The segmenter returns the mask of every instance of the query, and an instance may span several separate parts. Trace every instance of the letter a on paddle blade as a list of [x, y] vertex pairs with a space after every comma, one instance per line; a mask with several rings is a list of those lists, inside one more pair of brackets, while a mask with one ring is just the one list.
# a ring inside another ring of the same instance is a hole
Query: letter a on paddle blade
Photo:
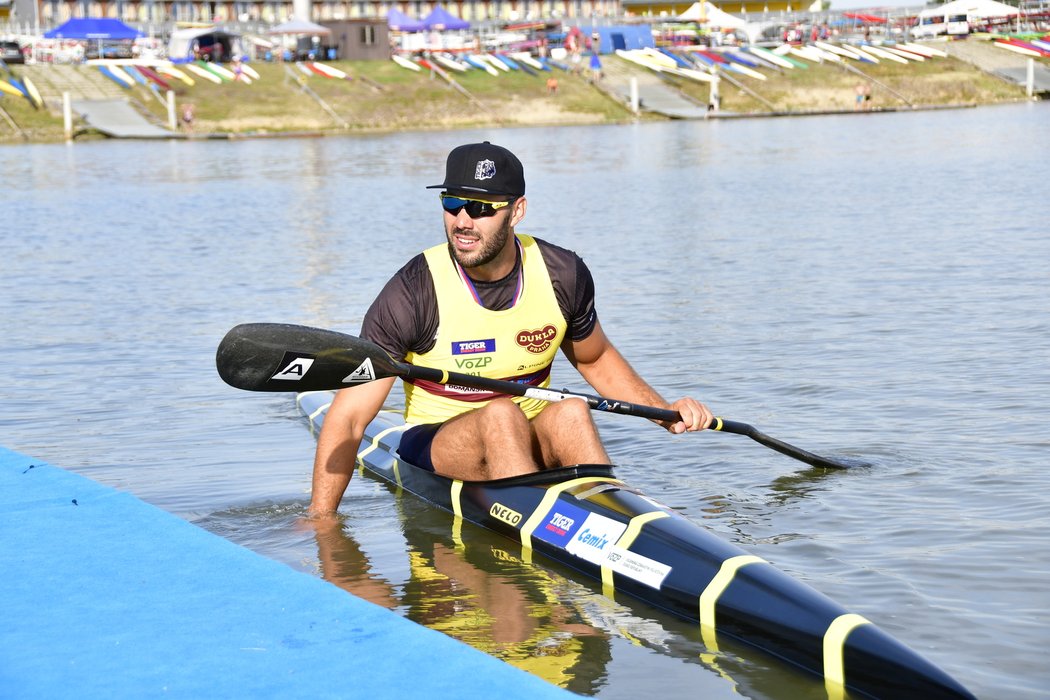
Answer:
[[303, 378], [314, 362], [312, 357], [296, 355], [292, 353], [288, 353], [286, 357], [287, 361], [278, 372], [271, 377], [272, 380], [286, 380], [297, 381]]

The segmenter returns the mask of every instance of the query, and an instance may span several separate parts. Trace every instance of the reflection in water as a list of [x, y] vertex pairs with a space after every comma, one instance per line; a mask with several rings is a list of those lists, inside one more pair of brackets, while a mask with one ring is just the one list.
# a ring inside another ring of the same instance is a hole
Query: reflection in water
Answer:
[[459, 640], [559, 686], [584, 694], [595, 694], [604, 681], [610, 657], [608, 633], [586, 621], [585, 614], [563, 599], [561, 590], [568, 582], [537, 567], [524, 565], [503, 547], [503, 541], [472, 541], [469, 545], [451, 540], [450, 517], [421, 504], [397, 499], [397, 511], [408, 546], [409, 578], [401, 587], [378, 575], [343, 519], [301, 520], [301, 527], [313, 528], [316, 539], [321, 577], [354, 594], [389, 609], [405, 606], [407, 618]]
[[[616, 674], [624, 665], [613, 662], [619, 648], [644, 649], [658, 653], [663, 662], [698, 667], [705, 672], [698, 688], [706, 683], [729, 684], [743, 697], [783, 697], [826, 699], [820, 680], [797, 673], [723, 635], [704, 640], [696, 626], [632, 600], [614, 601], [561, 572], [558, 564], [523, 563], [519, 545], [485, 530], [468, 525], [462, 536], [455, 517], [413, 498], [391, 497], [384, 483], [371, 498], [361, 498], [354, 516], [320, 520], [307, 519], [302, 502], [251, 506], [215, 513], [197, 522], [202, 527], [268, 555], [308, 569], [354, 595], [401, 614], [415, 622], [448, 635], [563, 688], [585, 695], [616, 696]], [[376, 541], [389, 541], [392, 506], [404, 541], [385, 552], [375, 552]], [[626, 688], [659, 687], [659, 677], [626, 681]], [[381, 534], [359, 526], [381, 513], [384, 521]], [[302, 559], [310, 539], [316, 544], [317, 560]], [[407, 566], [394, 565], [386, 555], [396, 551], [395, 558], [407, 559]]]

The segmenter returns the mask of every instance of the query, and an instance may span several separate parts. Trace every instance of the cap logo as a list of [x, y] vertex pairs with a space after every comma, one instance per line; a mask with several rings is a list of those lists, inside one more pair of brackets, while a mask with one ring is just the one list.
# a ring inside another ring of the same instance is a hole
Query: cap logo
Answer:
[[495, 163], [491, 160], [486, 159], [477, 162], [475, 173], [475, 179], [479, 181], [493, 178], [496, 174]]

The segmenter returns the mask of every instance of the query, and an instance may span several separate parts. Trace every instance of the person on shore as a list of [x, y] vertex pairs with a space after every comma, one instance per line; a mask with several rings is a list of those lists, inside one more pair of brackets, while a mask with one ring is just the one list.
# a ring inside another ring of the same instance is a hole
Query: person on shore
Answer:
[[855, 111], [866, 110], [869, 108], [868, 103], [871, 98], [871, 89], [870, 85], [864, 82], [858, 82], [855, 87], [855, 100], [854, 109]]
[[[569, 250], [514, 231], [526, 215], [525, 180], [521, 161], [506, 148], [486, 142], [461, 145], [448, 153], [444, 181], [428, 189], [440, 189], [445, 240], [410, 259], [386, 284], [366, 313], [360, 333], [398, 359], [421, 366], [463, 371], [540, 387], [549, 386], [552, 364], [559, 349], [594, 389], [617, 400], [678, 410], [681, 420], [660, 425], [674, 434], [705, 429], [713, 418], [707, 407], [689, 396], [669, 404], [636, 373], [605, 334], [595, 311], [593, 278], [580, 256]], [[563, 465], [610, 462], [586, 402], [579, 398], [552, 403], [418, 380], [404, 381], [406, 429], [401, 436], [399, 456], [408, 463], [458, 480], [487, 480], [525, 474]], [[350, 480], [364, 429], [382, 407], [395, 381], [391, 377], [340, 390], [330, 407], [318, 438], [309, 511], [315, 517], [334, 514]]]
[[552, 97], [556, 96], [558, 88], [558, 79], [552, 76], [547, 78], [546, 84], [548, 95]]
[[184, 131], [188, 132], [192, 132], [195, 116], [195, 107], [193, 103], [184, 103], [182, 108], [181, 119]]
[[589, 63], [591, 71], [591, 82], [595, 84], [601, 81], [603, 74], [601, 61], [597, 52], [592, 52]]

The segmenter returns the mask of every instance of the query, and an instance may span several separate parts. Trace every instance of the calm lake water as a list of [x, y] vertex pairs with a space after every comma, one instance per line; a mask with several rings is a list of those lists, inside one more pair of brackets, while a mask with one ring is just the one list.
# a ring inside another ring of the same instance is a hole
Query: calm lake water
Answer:
[[[740, 436], [713, 433], [671, 437], [637, 418], [598, 416], [622, 478], [862, 614], [946, 670], [982, 698], [1047, 698], [1050, 680], [1044, 649], [1050, 641], [1050, 241], [1045, 224], [1050, 105], [1020, 105], [960, 111], [574, 128], [421, 133], [371, 137], [190, 143], [103, 142], [0, 148], [3, 195], [0, 308], [6, 371], [0, 386], [0, 443], [114, 486], [287, 565], [314, 574], [582, 693], [603, 698], [797, 698], [826, 698], [823, 686], [746, 647], [708, 653], [694, 628], [627, 601], [609, 602], [592, 586], [541, 566], [522, 566], [509, 542], [470, 528], [462, 548], [451, 540], [449, 517], [357, 475], [344, 499], [344, 527], [319, 532], [299, 522], [308, 496], [313, 440], [290, 396], [249, 394], [224, 386], [214, 371], [214, 348], [228, 328], [245, 321], [294, 322], [356, 333], [370, 299], [400, 263], [442, 237], [437, 195], [423, 187], [440, 181], [448, 149], [483, 137], [513, 148], [526, 164], [530, 207], [521, 230], [577, 249], [593, 269], [604, 328], [641, 373], [667, 396], [697, 395], [717, 412], [814, 452], [872, 463], [843, 473], [816, 471]], [[561, 361], [555, 385], [584, 389], [578, 375]]]

